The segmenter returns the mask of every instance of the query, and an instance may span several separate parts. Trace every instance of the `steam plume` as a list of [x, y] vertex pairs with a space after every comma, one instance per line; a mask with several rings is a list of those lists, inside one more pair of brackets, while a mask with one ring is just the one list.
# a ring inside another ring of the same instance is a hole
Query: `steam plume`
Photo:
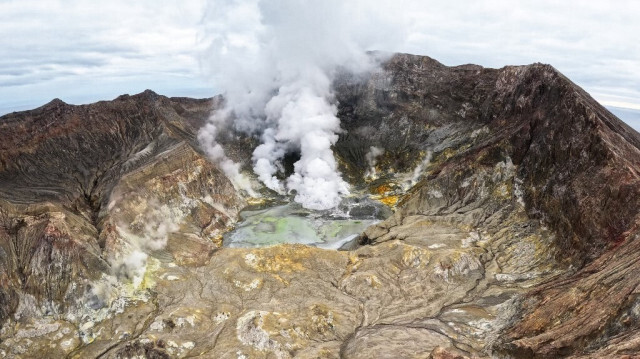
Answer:
[[117, 226], [118, 230], [123, 237], [125, 241], [122, 245], [122, 253], [114, 253], [111, 263], [116, 276], [128, 278], [132, 281], [134, 288], [138, 288], [143, 281], [147, 268], [148, 253], [164, 249], [167, 243], [170, 234], [179, 230], [179, 224], [183, 219], [183, 215], [178, 211], [173, 210], [166, 204], [160, 205], [152, 198], [149, 202], [149, 209], [144, 213], [139, 214], [135, 224], [141, 227], [137, 230], [131, 230], [131, 226], [121, 222]]
[[373, 179], [377, 177], [377, 171], [376, 167], [378, 159], [378, 157], [384, 154], [384, 149], [379, 147], [371, 146], [369, 152], [365, 156], [365, 158], [369, 167], [365, 174], [365, 178], [369, 178]]
[[[367, 2], [334, 0], [316, 1], [276, 0], [210, 1], [204, 20], [204, 36], [208, 43], [204, 62], [220, 88], [225, 91], [226, 107], [211, 117], [209, 124], [202, 129], [199, 136], [211, 158], [222, 164], [229, 178], [241, 178], [238, 167], [230, 161], [215, 141], [219, 129], [232, 120], [234, 129], [261, 138], [261, 144], [253, 153], [253, 171], [267, 187], [280, 193], [296, 191], [295, 200], [309, 209], [326, 209], [335, 207], [343, 196], [349, 193], [348, 184], [341, 178], [331, 147], [336, 143], [340, 129], [336, 103], [331, 86], [338, 66], [355, 73], [371, 70], [375, 64], [365, 50], [387, 47], [400, 39], [395, 26], [388, 19], [401, 20], [388, 15], [390, 9], [380, 4], [374, 9]], [[276, 175], [282, 171], [281, 159], [290, 151], [299, 152], [301, 157], [294, 165], [294, 172], [283, 184]]]

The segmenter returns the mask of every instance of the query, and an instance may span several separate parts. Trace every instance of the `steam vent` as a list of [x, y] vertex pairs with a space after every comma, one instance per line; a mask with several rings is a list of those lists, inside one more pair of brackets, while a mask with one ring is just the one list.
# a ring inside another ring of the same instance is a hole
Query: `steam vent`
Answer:
[[[338, 172], [350, 189], [337, 207], [327, 210], [307, 209], [292, 200], [296, 193], [277, 193], [261, 185], [252, 170], [252, 154], [260, 139], [226, 129], [216, 139], [256, 192], [241, 190], [199, 144], [198, 133], [209, 117], [225, 104], [221, 96], [208, 99], [168, 98], [150, 91], [87, 105], [69, 105], [56, 99], [38, 109], [0, 116], [0, 358], [606, 358], [632, 358], [640, 350], [640, 136], [554, 68], [543, 64], [492, 69], [471, 65], [448, 67], [428, 57], [396, 54], [368, 74], [339, 73], [332, 84], [341, 130], [332, 149]], [[279, 177], [292, 172], [301, 154], [293, 152], [285, 155]]]

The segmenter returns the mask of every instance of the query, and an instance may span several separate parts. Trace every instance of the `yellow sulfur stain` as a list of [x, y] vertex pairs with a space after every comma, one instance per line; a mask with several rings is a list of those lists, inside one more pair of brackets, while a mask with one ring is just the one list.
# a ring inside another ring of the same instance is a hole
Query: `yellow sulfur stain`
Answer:
[[250, 197], [246, 199], [246, 200], [249, 205], [260, 205], [266, 203], [266, 199], [264, 198], [254, 197]]
[[416, 267], [423, 266], [429, 262], [430, 258], [430, 252], [421, 248], [416, 247], [406, 246], [403, 250], [402, 261], [403, 265], [407, 267]]
[[391, 186], [388, 184], [382, 184], [374, 189], [374, 193], [378, 194], [379, 195], [383, 195], [393, 190]]
[[373, 288], [379, 288], [383, 285], [382, 284], [376, 275], [370, 275], [366, 277], [365, 280], [369, 286], [370, 286]]
[[149, 257], [146, 266], [146, 270], [144, 274], [143, 279], [140, 285], [139, 289], [146, 289], [154, 287], [156, 283], [155, 279], [157, 276], [156, 272], [160, 269], [160, 262], [154, 258]]
[[211, 241], [218, 247], [222, 247], [223, 243], [223, 235], [219, 234], [211, 238]]
[[399, 201], [399, 196], [395, 195], [391, 195], [391, 196], [382, 197], [378, 200], [381, 202], [386, 205], [390, 207], [394, 207]]
[[253, 250], [245, 255], [245, 263], [254, 269], [260, 272], [278, 273], [287, 272], [301, 271], [305, 269], [304, 262], [311, 258], [311, 250], [308, 246], [300, 245], [285, 245], [283, 246], [277, 246], [261, 249]]
[[376, 187], [371, 190], [372, 195], [373, 194], [372, 198], [390, 207], [395, 207], [402, 197], [396, 194], [397, 188], [395, 184], [391, 183], [386, 183]]

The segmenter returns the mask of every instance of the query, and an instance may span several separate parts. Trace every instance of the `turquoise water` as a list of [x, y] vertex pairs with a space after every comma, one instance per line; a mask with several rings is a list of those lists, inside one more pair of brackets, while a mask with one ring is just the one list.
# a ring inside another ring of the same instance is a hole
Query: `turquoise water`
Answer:
[[305, 209], [296, 203], [291, 203], [264, 208], [257, 210], [249, 210], [241, 212], [241, 219], [234, 230], [225, 235], [223, 242], [224, 246], [231, 247], [257, 247], [273, 245], [283, 243], [296, 243], [315, 246], [330, 249], [338, 249], [353, 240], [369, 226], [378, 222], [389, 214], [388, 209], [379, 204], [366, 200], [356, 201], [348, 201], [333, 211], [313, 211]]

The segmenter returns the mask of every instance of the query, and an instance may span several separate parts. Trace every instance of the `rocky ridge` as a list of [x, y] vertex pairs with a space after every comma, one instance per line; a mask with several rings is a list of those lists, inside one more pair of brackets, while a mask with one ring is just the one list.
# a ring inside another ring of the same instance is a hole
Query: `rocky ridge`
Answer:
[[[393, 216], [365, 231], [352, 251], [333, 251], [298, 245], [281, 245], [258, 249], [220, 248], [220, 235], [233, 226], [246, 201], [200, 150], [194, 135], [207, 117], [223, 101], [220, 97], [204, 100], [165, 97], [149, 92], [90, 105], [72, 106], [57, 100], [35, 110], [0, 117], [0, 320], [0, 355], [7, 357], [36, 356], [122, 358], [136, 357], [279, 358], [619, 357], [640, 352], [637, 261], [640, 151], [640, 136], [551, 66], [539, 64], [491, 69], [470, 65], [447, 67], [430, 58], [399, 54], [386, 61], [378, 71], [362, 76], [341, 73], [334, 84], [343, 131], [334, 149], [346, 179], [356, 188], [396, 208]], [[233, 159], [248, 161], [255, 139], [232, 136], [222, 140]], [[367, 156], [372, 146], [382, 149], [372, 177]]]

